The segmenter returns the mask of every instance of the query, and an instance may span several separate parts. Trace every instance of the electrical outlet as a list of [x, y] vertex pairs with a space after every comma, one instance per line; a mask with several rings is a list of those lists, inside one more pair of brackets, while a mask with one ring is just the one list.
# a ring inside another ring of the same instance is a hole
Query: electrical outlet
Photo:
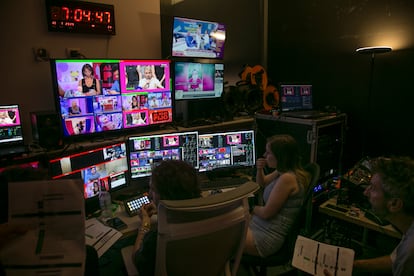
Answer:
[[49, 59], [49, 52], [44, 48], [40, 48], [34, 47], [33, 49], [33, 53], [36, 61], [40, 62], [43, 61], [48, 61]]
[[72, 58], [81, 56], [80, 55], [80, 48], [66, 48], [66, 53], [67, 57]]

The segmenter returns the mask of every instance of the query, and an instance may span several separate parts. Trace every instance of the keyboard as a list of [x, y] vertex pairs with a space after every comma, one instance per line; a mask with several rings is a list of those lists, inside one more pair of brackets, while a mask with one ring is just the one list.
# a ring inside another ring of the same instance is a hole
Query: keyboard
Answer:
[[212, 179], [202, 181], [200, 186], [202, 190], [214, 190], [219, 189], [236, 187], [241, 185], [249, 181], [252, 181], [247, 177], [222, 177], [218, 178]]

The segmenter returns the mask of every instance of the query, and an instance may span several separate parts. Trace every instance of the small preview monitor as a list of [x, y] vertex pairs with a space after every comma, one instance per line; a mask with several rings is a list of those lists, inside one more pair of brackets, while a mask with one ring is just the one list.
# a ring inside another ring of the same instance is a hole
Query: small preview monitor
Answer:
[[137, 178], [150, 176], [152, 168], [163, 160], [173, 159], [174, 160], [182, 160], [187, 162], [197, 169], [199, 165], [198, 160], [198, 132], [195, 131], [188, 132], [168, 133], [153, 135], [146, 135], [132, 136], [128, 137], [128, 148], [129, 166], [131, 178]]
[[207, 58], [218, 59], [223, 59], [224, 51], [224, 47], [226, 36], [226, 30], [225, 25], [221, 23], [201, 20], [179, 17], [174, 17], [173, 20], [172, 51], [171, 55], [174, 57]]
[[23, 142], [22, 128], [21, 123], [19, 106], [16, 104], [12, 105], [0, 105], [0, 145], [14, 143]]
[[199, 134], [199, 171], [202, 172], [211, 171], [219, 169], [234, 169], [246, 167], [254, 167], [256, 158], [255, 155], [255, 134], [253, 130], [242, 130], [238, 131], [220, 132], [215, 132], [203, 134]]
[[69, 178], [79, 178], [83, 180], [84, 186], [84, 195], [85, 199], [96, 197], [100, 191], [112, 191], [128, 186], [127, 170], [128, 170], [125, 142], [121, 142], [102, 147], [76, 153], [55, 159], [49, 161], [49, 166], [50, 174], [52, 179]]
[[218, 98], [222, 95], [224, 88], [224, 64], [220, 63], [207, 63], [183, 61], [176, 61], [174, 64], [174, 86], [175, 100], [190, 100], [195, 99]]
[[0, 105], [0, 156], [5, 156], [9, 155], [22, 153], [25, 151], [24, 140], [22, 130], [22, 124], [20, 116], [20, 110], [18, 104], [12, 104], [10, 105]]

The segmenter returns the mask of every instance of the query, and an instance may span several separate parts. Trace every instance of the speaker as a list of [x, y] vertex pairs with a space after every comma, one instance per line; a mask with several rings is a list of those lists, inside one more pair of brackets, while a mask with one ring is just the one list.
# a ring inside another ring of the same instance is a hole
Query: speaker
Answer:
[[52, 111], [41, 111], [37, 112], [32, 112], [30, 113], [32, 129], [32, 134], [33, 142], [44, 148], [48, 150], [57, 149], [63, 147], [63, 141], [61, 135], [61, 128], [60, 117], [56, 112]]

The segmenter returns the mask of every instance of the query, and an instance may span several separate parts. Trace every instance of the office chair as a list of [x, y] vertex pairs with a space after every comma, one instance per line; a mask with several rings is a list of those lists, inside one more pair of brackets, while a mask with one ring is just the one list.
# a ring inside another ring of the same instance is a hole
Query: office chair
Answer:
[[291, 264], [295, 243], [298, 235], [309, 236], [311, 233], [312, 211], [312, 199], [314, 187], [317, 185], [320, 175], [320, 166], [316, 163], [309, 163], [304, 168], [311, 176], [310, 182], [307, 190], [305, 194], [304, 200], [298, 215], [281, 248], [276, 253], [266, 257], [254, 256], [246, 254], [242, 255], [241, 265], [250, 272], [253, 271], [255, 276], [267, 276], [267, 267], [278, 267], [282, 274], [291, 272], [294, 270]]
[[[165, 200], [160, 201], [158, 208], [158, 234], [156, 256], [155, 275], [160, 276], [172, 275], [189, 276], [195, 275], [200, 276], [230, 275], [235, 276], [239, 266], [250, 216], [249, 211], [248, 197], [253, 195], [260, 187], [256, 182], [247, 182], [232, 190], [202, 198], [169, 201]], [[121, 249], [125, 264], [132, 261], [132, 246]], [[127, 267], [128, 274], [133, 276], [136, 271], [130, 271]]]

